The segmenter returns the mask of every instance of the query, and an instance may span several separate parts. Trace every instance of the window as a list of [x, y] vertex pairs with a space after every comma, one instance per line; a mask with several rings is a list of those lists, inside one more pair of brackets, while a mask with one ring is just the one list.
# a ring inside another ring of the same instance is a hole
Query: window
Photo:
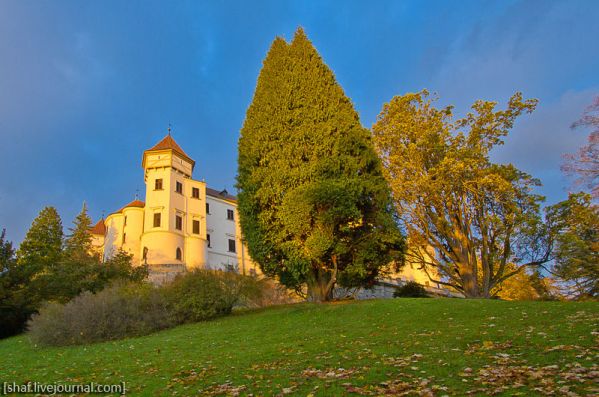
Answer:
[[126, 240], [126, 233], [123, 233], [122, 240], [122, 244], [125, 244]]
[[148, 249], [149, 248], [145, 247], [144, 246], [143, 251], [142, 259], [145, 261], [147, 260], [148, 250]]
[[208, 248], [211, 248], [211, 239], [210, 234], [207, 234], [207, 244]]
[[199, 188], [193, 187], [192, 190], [192, 198], [194, 198], [199, 199], [200, 197], [200, 193]]
[[227, 219], [230, 220], [234, 220], [234, 211], [230, 209], [228, 209], [227, 212]]
[[210, 214], [210, 207], [209, 203], [206, 203], [206, 213], [209, 214]]
[[236, 251], [236, 244], [234, 239], [229, 239], [228, 242], [228, 251], [231, 252], [235, 253]]
[[153, 227], [160, 227], [161, 225], [161, 214], [159, 213], [154, 213], [153, 223]]
[[182, 217], [178, 215], [176, 215], [175, 221], [175, 228], [178, 230], [182, 230]]
[[161, 179], [156, 179], [155, 182], [155, 186], [154, 190], [162, 190], [163, 188], [163, 180]]
[[183, 190], [183, 185], [182, 183], [177, 181], [176, 184], [176, 192], [182, 194]]
[[176, 259], [178, 260], [182, 260], [182, 250], [179, 248], [177, 248], [176, 253]]
[[192, 230], [193, 234], [200, 234], [200, 221], [198, 220], [193, 220], [192, 223]]
[[124, 226], [128, 225], [127, 224], [127, 216], [125, 216], [124, 219]]

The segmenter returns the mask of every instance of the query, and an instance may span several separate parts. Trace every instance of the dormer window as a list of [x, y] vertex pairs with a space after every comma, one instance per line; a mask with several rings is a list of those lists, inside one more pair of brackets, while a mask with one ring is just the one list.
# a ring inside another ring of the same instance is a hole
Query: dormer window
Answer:
[[182, 194], [183, 192], [183, 185], [182, 183], [177, 181], [176, 184], [176, 192]]
[[155, 182], [155, 186], [154, 190], [163, 190], [163, 180], [161, 179], [156, 179]]

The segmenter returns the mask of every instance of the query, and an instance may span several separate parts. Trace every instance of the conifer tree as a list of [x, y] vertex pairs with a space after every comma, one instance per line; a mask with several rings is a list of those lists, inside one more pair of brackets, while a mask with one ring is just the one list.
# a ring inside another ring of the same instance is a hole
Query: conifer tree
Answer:
[[5, 230], [0, 233], [0, 333], [0, 338], [6, 337], [21, 332], [30, 312], [23, 304], [22, 299], [22, 294], [18, 294], [18, 289], [22, 287], [24, 281], [21, 274], [16, 267], [15, 252], [11, 242], [7, 240]]
[[354, 287], [370, 283], [387, 264], [401, 256], [403, 240], [394, 220], [389, 190], [382, 173], [380, 162], [373, 148], [369, 131], [363, 128], [351, 102], [300, 27], [290, 45], [280, 38], [275, 39], [263, 63], [253, 100], [248, 110], [239, 141], [239, 160], [238, 179], [240, 223], [250, 254], [266, 274], [278, 277], [282, 283], [299, 291], [306, 286], [310, 297], [315, 301], [330, 300], [335, 285]]
[[71, 233], [68, 237], [65, 243], [65, 251], [68, 256], [75, 257], [83, 257], [91, 255], [92, 242], [92, 238], [89, 230], [92, 224], [92, 221], [87, 212], [87, 207], [84, 201], [81, 212], [77, 216], [73, 223], [74, 227], [70, 228]]
[[4, 273], [13, 267], [14, 262], [14, 258], [15, 252], [11, 242], [6, 239], [6, 231], [4, 228], [0, 234], [0, 274]]
[[26, 305], [33, 311], [37, 310], [41, 302], [50, 299], [55, 293], [50, 282], [52, 275], [60, 265], [63, 258], [63, 246], [64, 240], [62, 222], [57, 210], [53, 207], [45, 207], [33, 222], [17, 252], [17, 264], [19, 272], [25, 281], [22, 292], [26, 292]]
[[54, 207], [45, 207], [33, 222], [18, 250], [17, 255], [19, 266], [24, 266], [29, 274], [44, 272], [58, 264], [61, 259], [63, 246], [63, 232], [62, 223], [59, 215]]

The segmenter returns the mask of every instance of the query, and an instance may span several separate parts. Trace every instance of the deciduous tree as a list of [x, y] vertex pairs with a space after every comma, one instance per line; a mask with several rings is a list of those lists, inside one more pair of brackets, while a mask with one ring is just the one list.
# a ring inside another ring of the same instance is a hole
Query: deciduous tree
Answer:
[[577, 153], [573, 154], [568, 154], [564, 155], [565, 161], [561, 168], [567, 174], [576, 178], [576, 185], [587, 187], [595, 199], [599, 198], [599, 96], [597, 96], [589, 107], [585, 111], [582, 117], [572, 125], [573, 129], [581, 127], [591, 129], [587, 144], [581, 147]]
[[569, 195], [568, 199], [547, 208], [547, 220], [554, 231], [555, 239], [554, 247], [555, 260], [554, 273], [565, 282], [566, 291], [576, 298], [599, 298], [599, 206], [592, 202], [591, 195], [582, 192]]
[[[427, 91], [395, 97], [384, 107], [373, 127], [374, 140], [392, 190], [395, 204], [403, 225], [408, 233], [408, 259], [420, 265], [425, 271], [435, 268], [442, 279], [432, 281], [450, 286], [464, 293], [466, 297], [489, 297], [494, 287], [527, 266], [538, 266], [550, 260], [551, 244], [539, 211], [540, 196], [533, 194], [532, 190], [539, 182], [510, 164], [506, 165], [491, 163], [489, 153], [494, 146], [500, 145], [519, 115], [534, 111], [537, 100], [524, 100], [519, 92], [511, 97], [506, 110], [497, 110], [495, 102], [477, 101], [465, 117], [455, 120], [452, 106], [436, 109]], [[508, 270], [510, 262], [516, 266], [516, 270]]]

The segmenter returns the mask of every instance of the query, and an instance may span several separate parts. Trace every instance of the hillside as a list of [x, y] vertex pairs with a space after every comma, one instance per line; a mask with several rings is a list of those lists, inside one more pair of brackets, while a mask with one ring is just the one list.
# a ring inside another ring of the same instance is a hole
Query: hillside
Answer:
[[317, 305], [302, 304], [241, 313], [214, 321], [184, 326], [145, 337], [80, 347], [58, 348], [38, 348], [31, 345], [25, 335], [0, 341], [0, 369], [4, 382], [83, 382], [112, 383], [125, 381], [130, 395], [279, 395], [399, 395], [410, 390], [418, 390], [424, 395], [464, 395], [470, 390], [475, 395], [488, 395], [495, 391], [508, 395], [542, 395], [558, 390], [561, 396], [573, 391], [580, 395], [591, 394], [593, 378], [598, 379], [599, 304], [595, 303], [553, 302], [515, 302], [445, 299], [393, 299]]

